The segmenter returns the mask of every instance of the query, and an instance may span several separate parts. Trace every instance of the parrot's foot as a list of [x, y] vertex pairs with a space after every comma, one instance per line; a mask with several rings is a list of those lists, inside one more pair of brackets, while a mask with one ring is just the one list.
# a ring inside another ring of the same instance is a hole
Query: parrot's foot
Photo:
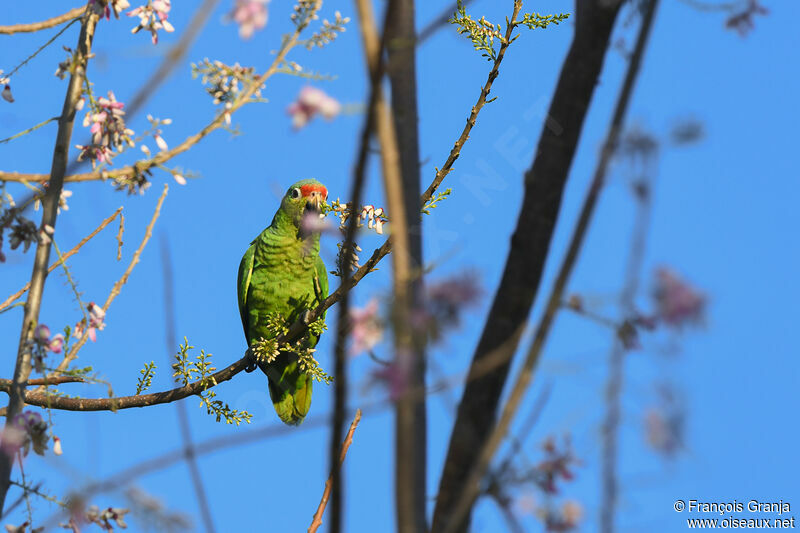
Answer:
[[308, 326], [310, 324], [311, 320], [310, 321], [311, 312], [309, 309], [305, 309], [300, 318], [304, 325]]
[[247, 365], [244, 369], [245, 372], [249, 373], [253, 371], [257, 368], [257, 362], [254, 354], [249, 347], [246, 351], [244, 356], [247, 360]]

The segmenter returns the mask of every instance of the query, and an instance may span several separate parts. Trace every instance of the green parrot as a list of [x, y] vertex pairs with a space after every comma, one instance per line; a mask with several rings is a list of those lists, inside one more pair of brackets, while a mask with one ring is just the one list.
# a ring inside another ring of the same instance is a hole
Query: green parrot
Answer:
[[[267, 324], [269, 314], [278, 313], [290, 324], [315, 307], [328, 296], [329, 287], [325, 265], [319, 255], [319, 231], [314, 229], [314, 221], [304, 217], [318, 217], [323, 203], [327, 197], [327, 190], [318, 180], [306, 179], [293, 184], [286, 193], [270, 225], [251, 243], [240, 262], [237, 285], [239, 309], [249, 349], [256, 340], [272, 337]], [[258, 366], [267, 375], [270, 395], [278, 416], [286, 424], [299, 425], [309, 411], [312, 394], [312, 377], [300, 369], [296, 355], [282, 351], [271, 363], [257, 362]], [[318, 336], [308, 333], [304, 339], [306, 347], [313, 348], [318, 342]]]

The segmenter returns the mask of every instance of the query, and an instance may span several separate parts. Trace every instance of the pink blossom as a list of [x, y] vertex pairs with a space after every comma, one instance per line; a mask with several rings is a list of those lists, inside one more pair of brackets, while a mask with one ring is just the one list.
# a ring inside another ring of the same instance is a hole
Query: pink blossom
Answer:
[[[92, 342], [96, 342], [96, 332], [104, 329], [106, 325], [104, 321], [105, 315], [104, 309], [93, 302], [90, 302], [87, 306], [87, 310], [89, 314], [89, 321], [86, 333]], [[83, 336], [86, 325], [84, 318], [78, 323], [76, 324], [73, 330], [73, 337], [80, 340]]]
[[90, 5], [95, 12], [100, 15], [101, 18], [104, 17], [109, 20], [112, 10], [114, 14], [115, 18], [119, 19], [119, 14], [130, 6], [128, 0], [110, 0], [106, 3], [103, 3], [98, 0], [91, 0]]
[[173, 32], [174, 28], [168, 20], [168, 15], [171, 8], [170, 0], [150, 0], [147, 4], [138, 7], [128, 12], [127, 16], [138, 16], [140, 20], [138, 25], [132, 29], [132, 33], [136, 33], [143, 29], [150, 31], [151, 35], [151, 40], [154, 45], [158, 43], [158, 31], [162, 29], [167, 32]]
[[358, 224], [361, 225], [361, 220], [367, 220], [367, 225], [369, 229], [374, 229], [379, 234], [383, 234], [382, 226], [386, 222], [386, 218], [384, 215], [384, 211], [382, 207], [375, 208], [373, 205], [367, 205], [362, 208], [361, 214], [358, 217]]
[[684, 281], [672, 270], [665, 268], [661, 268], [656, 271], [656, 284], [654, 295], [656, 302], [658, 316], [668, 325], [679, 327], [689, 323], [701, 323], [706, 303], [705, 297]]
[[41, 324], [35, 328], [34, 333], [34, 340], [41, 344], [45, 344], [49, 342], [51, 332], [48, 326]]
[[412, 317], [413, 325], [420, 331], [427, 332], [428, 338], [432, 341], [437, 341], [441, 339], [448, 328], [454, 328], [460, 326], [461, 316], [464, 309], [477, 303], [482, 293], [477, 275], [473, 272], [464, 272], [429, 286], [426, 291], [426, 296], [423, 307], [416, 309]]
[[656, 451], [668, 457], [674, 456], [681, 448], [683, 441], [685, 421], [685, 411], [679, 397], [670, 385], [662, 385], [659, 390], [659, 400], [658, 405], [647, 410], [644, 417], [645, 437], [648, 444]]
[[154, 137], [155, 141], [157, 145], [161, 151], [166, 151], [168, 150], [168, 146], [166, 142], [160, 134], [155, 134]]
[[62, 455], [63, 452], [62, 447], [61, 440], [58, 436], [53, 436], [53, 450], [54, 454], [58, 456]]
[[180, 185], [186, 185], [187, 182], [184, 176], [180, 175], [182, 174], [173, 174], [173, 177], [176, 182]]
[[324, 215], [316, 213], [312, 211], [313, 212], [306, 212], [301, 221], [300, 227], [302, 232], [306, 234], [317, 233], [323, 233], [331, 231], [336, 231], [326, 219]]
[[574, 465], [579, 464], [577, 458], [573, 455], [569, 441], [565, 440], [562, 448], [558, 447], [554, 438], [550, 437], [544, 442], [543, 447], [546, 457], [535, 468], [535, 482], [545, 493], [554, 494], [558, 492], [556, 483], [559, 478], [565, 481], [571, 481], [574, 476], [571, 469]]
[[268, 12], [267, 5], [270, 0], [237, 0], [233, 10], [228, 16], [239, 25], [239, 34], [242, 39], [248, 39], [252, 37], [254, 31], [263, 29], [266, 25], [268, 20]]
[[2, 439], [2, 451], [9, 455], [13, 455], [22, 450], [23, 455], [27, 455], [31, 445], [33, 445], [34, 452], [40, 455], [44, 455], [49, 437], [47, 435], [47, 425], [43, 420], [40, 414], [29, 410], [18, 414], [14, 418], [12, 424], [3, 432]]
[[341, 107], [338, 101], [329, 96], [323, 91], [314, 87], [306, 86], [300, 92], [296, 101], [290, 104], [287, 110], [288, 114], [292, 117], [292, 124], [295, 129], [299, 129], [303, 127], [318, 114], [329, 120], [333, 119], [340, 113]]
[[60, 333], [51, 338], [50, 336], [51, 332], [48, 326], [41, 324], [34, 329], [34, 341], [46, 350], [56, 353], [61, 353], [65, 339], [64, 335]]
[[351, 334], [353, 341], [350, 350], [350, 355], [357, 355], [370, 350], [382, 340], [384, 328], [378, 313], [378, 301], [374, 297], [364, 308], [360, 309], [356, 308], [349, 311], [350, 324], [352, 328]]
[[579, 503], [573, 500], [568, 500], [562, 504], [561, 508], [557, 510], [550, 507], [543, 510], [541, 514], [543, 519], [546, 531], [555, 532], [565, 532], [573, 530], [578, 526], [579, 522], [583, 516], [583, 508]]
[[65, 340], [64, 334], [59, 333], [53, 337], [47, 345], [48, 349], [54, 353], [61, 353]]
[[395, 361], [385, 365], [372, 372], [371, 377], [373, 381], [383, 384], [389, 390], [389, 396], [392, 401], [398, 401], [407, 390], [406, 373], [399, 362]]
[[60, 194], [58, 208], [57, 210], [59, 214], [62, 208], [65, 211], [70, 209], [67, 202], [69, 198], [73, 195], [73, 191], [62, 189]]
[[94, 327], [100, 330], [105, 329], [104, 317], [105, 319], [105, 312], [102, 307], [99, 306], [93, 303], [95, 302], [90, 302], [87, 307], [90, 314], [90, 327]]
[[78, 157], [79, 161], [86, 157], [93, 161], [93, 166], [97, 162], [103, 163], [110, 162], [113, 155], [112, 149], [116, 148], [119, 153], [125, 145], [132, 147], [134, 143], [132, 138], [134, 134], [133, 130], [127, 128], [124, 119], [124, 103], [117, 101], [113, 92], [108, 90], [107, 97], [98, 97], [96, 109], [86, 113], [83, 122], [84, 127], [89, 127], [92, 135], [92, 144], [86, 146], [80, 145], [75, 146], [82, 151]]

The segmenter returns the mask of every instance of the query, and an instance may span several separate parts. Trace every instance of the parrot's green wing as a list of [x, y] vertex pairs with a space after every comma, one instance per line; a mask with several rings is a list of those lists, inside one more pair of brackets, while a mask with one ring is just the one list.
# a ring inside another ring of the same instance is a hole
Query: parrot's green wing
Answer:
[[[287, 424], [298, 424], [302, 422], [310, 408], [313, 386], [313, 378], [301, 368], [297, 360], [291, 360], [287, 363], [283, 363], [283, 372], [277, 380], [274, 372], [281, 364], [280, 357], [275, 365], [271, 368], [261, 369], [274, 378], [269, 383], [271, 396], [276, 410], [280, 418]], [[328, 296], [329, 287], [326, 267], [321, 258], [317, 256], [314, 267], [314, 294], [316, 298], [311, 307], [315, 307]], [[308, 341], [311, 347], [315, 346], [319, 340], [318, 336], [309, 334]], [[324, 320], [325, 313], [321, 316]]]
[[245, 335], [249, 345], [250, 337], [248, 319], [248, 314], [246, 305], [248, 292], [250, 285], [253, 272], [255, 251], [256, 246], [254, 241], [243, 256], [239, 266], [237, 283], [238, 305]]

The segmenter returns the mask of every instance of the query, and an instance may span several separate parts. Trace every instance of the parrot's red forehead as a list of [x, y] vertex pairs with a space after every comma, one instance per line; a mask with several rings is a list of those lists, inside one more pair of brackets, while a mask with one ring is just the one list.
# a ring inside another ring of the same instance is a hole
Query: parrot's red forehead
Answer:
[[308, 197], [314, 192], [319, 192], [323, 198], [327, 198], [327, 190], [324, 186], [320, 185], [309, 184], [301, 186], [301, 193], [303, 197]]

